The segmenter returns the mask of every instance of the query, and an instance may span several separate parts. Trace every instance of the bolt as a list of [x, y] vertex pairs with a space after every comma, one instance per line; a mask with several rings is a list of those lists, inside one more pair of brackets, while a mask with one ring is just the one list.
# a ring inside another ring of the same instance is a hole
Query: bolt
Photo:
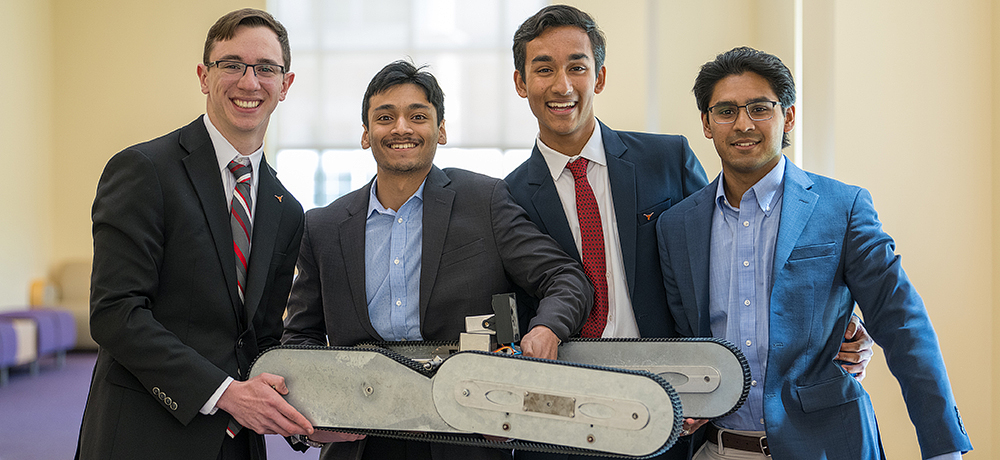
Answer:
[[467, 397], [470, 396], [471, 393], [470, 392], [468, 389], [463, 389], [462, 394]]
[[365, 387], [364, 391], [366, 395], [370, 395], [373, 394], [373, 387], [369, 386]]
[[632, 416], [633, 419], [636, 420], [638, 419], [639, 415], [637, 413], [633, 413]]
[[708, 376], [704, 376], [704, 381], [707, 383], [711, 381], [711, 378]]

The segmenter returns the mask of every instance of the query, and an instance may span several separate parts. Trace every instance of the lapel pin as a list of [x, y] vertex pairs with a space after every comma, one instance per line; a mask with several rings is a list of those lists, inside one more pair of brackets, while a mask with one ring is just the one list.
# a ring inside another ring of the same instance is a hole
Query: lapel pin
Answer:
[[280, 202], [278, 203], [282, 202], [283, 196], [284, 195], [275, 195], [275, 198]]
[[655, 213], [655, 212], [647, 214], [642, 214], [646, 217], [647, 221], [650, 221], [652, 217]]

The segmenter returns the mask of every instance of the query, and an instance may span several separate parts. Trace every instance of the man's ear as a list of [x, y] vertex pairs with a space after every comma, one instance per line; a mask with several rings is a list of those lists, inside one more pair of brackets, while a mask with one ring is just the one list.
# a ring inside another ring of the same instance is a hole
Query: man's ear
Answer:
[[370, 143], [368, 129], [363, 123], [363, 131], [361, 139], [361, 145], [362, 149], [369, 149], [371, 145]]
[[603, 90], [605, 86], [606, 76], [606, 66], [602, 66], [597, 74], [597, 78], [594, 90], [595, 94], [600, 94]]
[[709, 113], [701, 113], [701, 117], [703, 125], [703, 129], [705, 137], [712, 140], [713, 136], [711, 130]]
[[515, 69], [513, 76], [516, 91], [520, 97], [525, 98], [527, 97], [526, 85], [519, 71]]
[[445, 127], [445, 120], [441, 120], [439, 127], [439, 133], [438, 144], [440, 145], [444, 145], [447, 143], [447, 139]]

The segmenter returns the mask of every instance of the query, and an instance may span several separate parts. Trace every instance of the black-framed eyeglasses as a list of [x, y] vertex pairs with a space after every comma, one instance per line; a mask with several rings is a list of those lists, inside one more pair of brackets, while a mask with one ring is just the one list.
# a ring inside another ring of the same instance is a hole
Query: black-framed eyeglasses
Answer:
[[748, 116], [753, 121], [765, 121], [773, 118], [775, 111], [775, 106], [779, 103], [776, 101], [759, 101], [749, 103], [745, 105], [738, 105], [730, 103], [721, 103], [711, 107], [707, 110], [712, 114], [716, 123], [721, 124], [727, 124], [734, 123], [738, 117], [740, 108], [745, 108]]
[[230, 60], [217, 60], [206, 64], [207, 67], [216, 67], [221, 71], [228, 76], [242, 78], [245, 74], [247, 68], [253, 68], [255, 76], [259, 79], [264, 80], [272, 80], [280, 78], [285, 72], [284, 66], [273, 64], [247, 64], [242, 62]]

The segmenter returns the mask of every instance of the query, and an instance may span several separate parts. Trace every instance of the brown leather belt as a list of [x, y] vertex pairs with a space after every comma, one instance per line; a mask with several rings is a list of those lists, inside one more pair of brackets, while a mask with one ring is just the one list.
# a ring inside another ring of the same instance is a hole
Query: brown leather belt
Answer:
[[734, 449], [762, 454], [769, 457], [770, 455], [766, 436], [748, 436], [735, 433], [729, 431], [721, 430], [712, 423], [708, 423], [706, 430], [706, 440], [716, 444], [721, 441], [723, 447], [729, 449]]

